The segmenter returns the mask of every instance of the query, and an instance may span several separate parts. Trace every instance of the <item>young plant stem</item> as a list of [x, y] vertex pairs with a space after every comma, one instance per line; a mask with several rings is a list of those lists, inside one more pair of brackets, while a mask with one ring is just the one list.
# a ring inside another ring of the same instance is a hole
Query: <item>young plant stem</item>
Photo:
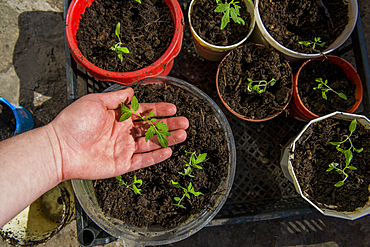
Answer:
[[326, 92], [331, 91], [338, 95], [341, 98], [345, 100], [347, 100], [347, 98], [345, 94], [343, 93], [339, 93], [334, 90], [328, 85], [327, 86], [328, 82], [326, 79], [324, 82], [322, 78], [316, 78], [316, 80], [315, 81], [319, 83], [318, 86], [313, 88], [314, 90], [321, 89], [322, 94], [322, 98], [326, 100], [327, 100]]

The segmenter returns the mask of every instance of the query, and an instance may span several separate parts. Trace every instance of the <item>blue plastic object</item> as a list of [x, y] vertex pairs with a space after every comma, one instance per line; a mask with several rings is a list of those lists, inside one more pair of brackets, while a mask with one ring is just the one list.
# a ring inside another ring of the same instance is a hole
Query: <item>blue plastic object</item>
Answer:
[[4, 103], [11, 108], [15, 118], [16, 126], [14, 134], [15, 135], [25, 132], [34, 128], [34, 124], [33, 118], [29, 111], [22, 107], [23, 106], [14, 105], [4, 98], [0, 97], [0, 102]]

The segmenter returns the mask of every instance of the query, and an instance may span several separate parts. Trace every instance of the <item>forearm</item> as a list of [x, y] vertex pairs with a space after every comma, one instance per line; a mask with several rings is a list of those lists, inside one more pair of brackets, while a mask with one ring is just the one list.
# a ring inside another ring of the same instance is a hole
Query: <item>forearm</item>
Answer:
[[51, 125], [47, 125], [43, 127], [29, 131], [25, 133], [0, 142], [0, 193], [2, 197], [0, 201], [0, 227], [1, 227], [45, 192], [54, 187], [62, 181], [61, 159], [58, 140]]

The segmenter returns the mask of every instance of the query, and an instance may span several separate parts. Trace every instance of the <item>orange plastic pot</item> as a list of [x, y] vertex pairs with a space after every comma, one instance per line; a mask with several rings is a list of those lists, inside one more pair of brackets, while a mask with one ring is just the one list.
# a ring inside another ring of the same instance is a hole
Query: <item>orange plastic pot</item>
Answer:
[[[216, 86], [218, 95], [221, 101], [226, 108], [228, 110], [235, 116], [243, 120], [251, 122], [262, 122], [270, 120], [276, 117], [282, 113], [288, 106], [292, 98], [292, 92], [293, 90], [291, 86], [289, 93], [289, 98], [287, 102], [283, 107], [281, 111], [277, 112], [274, 114], [262, 119], [255, 119], [242, 115], [239, 113], [233, 110], [224, 100], [220, 91], [219, 86], [219, 81], [218, 81], [220, 70], [222, 64], [228, 57], [233, 51], [230, 51], [222, 60], [219, 65], [217, 70], [216, 77]], [[266, 47], [266, 46], [259, 44], [254, 44], [254, 46], [262, 47]], [[291, 81], [293, 81], [293, 73], [291, 76]], [[235, 49], [240, 49], [244, 46], [241, 46]], [[290, 67], [289, 63], [287, 61], [288, 66]]]
[[76, 35], [78, 28], [81, 16], [85, 11], [87, 7], [91, 6], [94, 0], [73, 0], [69, 7], [66, 17], [66, 40], [72, 56], [76, 62], [80, 65], [95, 78], [102, 81], [110, 81], [126, 85], [130, 85], [145, 78], [160, 75], [168, 75], [172, 68], [174, 62], [174, 58], [178, 55], [181, 49], [184, 30], [184, 17], [179, 3], [175, 0], [164, 0], [169, 8], [171, 13], [171, 15], [175, 28], [174, 35], [169, 46], [163, 55], [156, 61], [152, 64], [144, 68], [135, 71], [127, 72], [114, 72], [102, 69], [89, 62], [82, 54], [78, 47], [78, 43], [76, 39]]
[[349, 113], [353, 113], [359, 106], [362, 100], [363, 96], [363, 89], [360, 77], [359, 76], [353, 66], [345, 60], [339, 57], [331, 55], [321, 57], [307, 60], [305, 63], [304, 62], [294, 76], [293, 89], [293, 98], [290, 103], [288, 107], [289, 111], [289, 118], [301, 121], [309, 121], [313, 119], [320, 117], [309, 110], [303, 103], [299, 95], [298, 88], [298, 83], [299, 75], [301, 71], [305, 65], [312, 61], [317, 61], [330, 60], [334, 64], [340, 67], [344, 72], [349, 80], [356, 86], [355, 93], [355, 97], [356, 101], [352, 108], [345, 112]]

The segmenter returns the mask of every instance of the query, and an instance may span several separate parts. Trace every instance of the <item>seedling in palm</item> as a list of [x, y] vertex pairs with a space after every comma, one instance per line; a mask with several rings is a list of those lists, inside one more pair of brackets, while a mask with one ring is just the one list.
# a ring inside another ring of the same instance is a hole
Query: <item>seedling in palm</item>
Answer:
[[127, 47], [122, 47], [122, 43], [120, 37], [120, 22], [118, 22], [116, 26], [115, 33], [119, 40], [119, 42], [114, 45], [110, 47], [110, 50], [112, 50], [116, 52], [121, 62], [123, 62], [123, 53], [129, 53], [129, 51]]
[[247, 78], [247, 79], [249, 82], [247, 86], [247, 90], [250, 92], [255, 91], [259, 94], [261, 94], [266, 91], [267, 87], [275, 85], [276, 81], [274, 78], [272, 79], [268, 82], [265, 80], [259, 80], [255, 81], [250, 78]]
[[[341, 181], [337, 182], [334, 186], [339, 187], [341, 187], [347, 179], [349, 175], [344, 171], [347, 169], [353, 170], [357, 170], [357, 168], [353, 166], [349, 166], [353, 158], [352, 148], [355, 152], [359, 153], [363, 151], [363, 148], [357, 149], [354, 147], [352, 142], [350, 138], [355, 130], [356, 128], [357, 122], [355, 118], [351, 123], [349, 127], [350, 134], [348, 135], [344, 135], [342, 136], [346, 139], [344, 141], [338, 142], [328, 142], [332, 145], [335, 145], [337, 150], [345, 155], [346, 162], [345, 160], [346, 166], [342, 169], [338, 168], [339, 164], [334, 162], [330, 163], [329, 168], [325, 171], [329, 172], [333, 170], [337, 171], [340, 175], [345, 175], [345, 178]], [[345, 150], [341, 148], [340, 149], [340, 145], [348, 141], [349, 141], [350, 147], [349, 149]]]
[[326, 93], [330, 91], [334, 92], [336, 94], [341, 98], [345, 100], [347, 100], [347, 98], [345, 94], [341, 93], [339, 93], [334, 90], [329, 86], [328, 87], [328, 82], [326, 79], [324, 82], [322, 78], [316, 78], [316, 80], [315, 81], [319, 83], [318, 86], [313, 88], [315, 90], [321, 89], [322, 94], [322, 98], [326, 100], [327, 100], [327, 96]]
[[132, 184], [128, 184], [128, 183], [122, 180], [122, 176], [121, 175], [114, 177], [119, 181], [119, 185], [125, 185], [127, 189], [128, 188], [131, 189], [136, 194], [141, 194], [141, 189], [137, 188], [140, 187], [142, 184], [142, 180], [136, 178], [136, 174], [134, 177], [134, 182]]
[[163, 148], [167, 148], [168, 144], [167, 136], [168, 136], [172, 135], [167, 131], [169, 130], [167, 125], [153, 117], [154, 115], [154, 109], [150, 112], [148, 116], [144, 117], [142, 116], [137, 112], [139, 108], [139, 104], [137, 98], [133, 95], [131, 102], [131, 108], [133, 109], [128, 108], [124, 103], [121, 103], [121, 114], [122, 114], [119, 121], [121, 122], [126, 120], [130, 118], [133, 114], [137, 115], [142, 120], [147, 122], [151, 125], [150, 126], [145, 134], [145, 140], [146, 142], [156, 134], [158, 140], [160, 144]]
[[241, 7], [237, 4], [240, 2], [232, 0], [230, 3], [225, 2], [224, 4], [221, 0], [216, 0], [217, 5], [218, 5], [214, 12], [222, 13], [224, 14], [221, 21], [221, 30], [225, 28], [226, 26], [230, 21], [230, 15], [232, 20], [236, 23], [240, 24], [245, 25], [245, 24], [244, 20], [240, 17], [240, 13], [239, 11]]
[[316, 45], [321, 46], [319, 47], [323, 47], [324, 46], [326, 42], [322, 42], [320, 37], [316, 37], [315, 36], [314, 41], [299, 41], [298, 43], [307, 47], [311, 45], [312, 45], [312, 49], [315, 49]]
[[187, 188], [182, 187], [178, 182], [173, 182], [175, 181], [171, 180], [172, 185], [176, 188], [181, 188], [184, 192], [184, 193], [181, 198], [179, 197], [174, 197], [174, 200], [177, 201], [177, 204], [173, 204], [173, 205], [186, 209], [186, 207], [182, 205], [181, 204], [182, 200], [186, 197], [189, 199], [190, 199], [190, 194], [192, 194], [195, 196], [199, 196], [204, 194], [200, 192], [196, 192], [193, 187], [191, 181], [189, 184]]
[[191, 154], [191, 156], [189, 162], [185, 161], [185, 166], [188, 168], [184, 168], [184, 173], [180, 172], [178, 172], [179, 174], [187, 176], [194, 177], [191, 173], [192, 173], [192, 167], [199, 169], [203, 169], [202, 168], [199, 164], [205, 161], [206, 161], [206, 159], [207, 153], [200, 154], [197, 156], [196, 157], [196, 152], [191, 152], [185, 151], [185, 153], [186, 155]]

